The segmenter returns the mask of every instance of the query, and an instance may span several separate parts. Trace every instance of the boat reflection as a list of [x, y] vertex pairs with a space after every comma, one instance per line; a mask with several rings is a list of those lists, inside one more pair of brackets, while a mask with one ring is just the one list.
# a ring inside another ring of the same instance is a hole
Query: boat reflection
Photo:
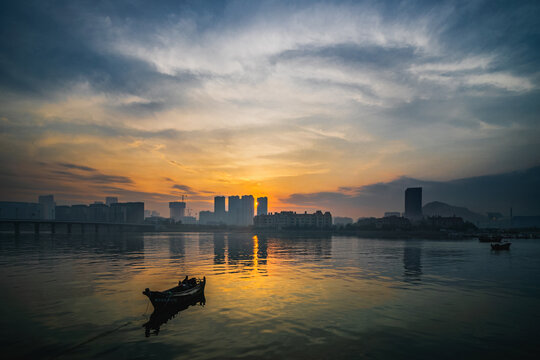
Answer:
[[177, 303], [159, 307], [157, 309], [155, 308], [149, 319], [143, 326], [145, 329], [145, 336], [148, 337], [151, 335], [158, 335], [160, 330], [161, 325], [165, 324], [171, 319], [175, 317], [178, 313], [187, 309], [191, 306], [199, 305], [204, 307], [206, 300], [203, 289], [203, 292], [182, 302]]

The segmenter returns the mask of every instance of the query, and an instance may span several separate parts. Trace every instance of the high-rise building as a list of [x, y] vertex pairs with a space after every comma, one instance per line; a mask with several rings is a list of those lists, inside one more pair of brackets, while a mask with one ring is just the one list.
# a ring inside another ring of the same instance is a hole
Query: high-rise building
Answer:
[[179, 201], [175, 202], [169, 202], [170, 216], [170, 218], [174, 220], [175, 221], [180, 221], [185, 215], [186, 203], [182, 201]]
[[214, 199], [214, 213], [217, 214], [224, 214], [225, 212], [225, 197], [223, 196], [215, 196]]
[[238, 225], [246, 226], [253, 225], [253, 218], [255, 214], [254, 211], [255, 201], [253, 196], [251, 195], [243, 195], [241, 199], [241, 213], [240, 224]]
[[54, 220], [55, 218], [55, 210], [56, 204], [54, 201], [54, 196], [52, 195], [41, 195], [43, 196], [39, 196], [39, 200], [38, 201], [41, 207], [41, 218], [43, 219], [50, 220]]
[[132, 223], [130, 224], [140, 223], [144, 222], [144, 202], [129, 202], [120, 204], [126, 207], [126, 223]]
[[240, 198], [239, 196], [229, 196], [228, 199], [228, 224], [233, 225], [240, 225], [241, 214], [242, 210]]
[[266, 197], [260, 197], [258, 198], [257, 199], [257, 215], [267, 215], [268, 213], [268, 198]]
[[405, 192], [405, 217], [409, 219], [417, 220], [422, 218], [422, 187], [417, 187], [415, 188], [407, 188]]
[[223, 196], [218, 196], [214, 197], [214, 221], [218, 223], [225, 223], [226, 217], [225, 197]]
[[118, 198], [116, 197], [106, 197], [106, 205], [109, 206], [114, 203], [118, 203]]

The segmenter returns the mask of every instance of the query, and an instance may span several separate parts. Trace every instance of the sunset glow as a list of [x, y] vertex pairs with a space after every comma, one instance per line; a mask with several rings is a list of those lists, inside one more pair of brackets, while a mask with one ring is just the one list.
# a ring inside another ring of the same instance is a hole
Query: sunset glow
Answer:
[[[438, 5], [427, 8], [418, 4], [397, 13], [392, 6], [363, 3], [301, 2], [293, 6], [285, 2], [231, 2], [221, 8], [205, 2], [154, 7], [149, 17], [145, 3], [136, 1], [128, 14], [120, 6], [82, 5], [51, 9], [40, 2], [17, 6], [5, 11], [1, 85], [0, 138], [2, 196], [4, 200], [34, 201], [39, 194], [53, 193], [58, 204], [89, 203], [111, 195], [126, 201], [145, 201], [146, 207], [167, 214], [167, 203], [187, 194], [189, 208], [195, 212], [211, 209], [213, 195], [251, 194], [270, 197], [270, 210], [331, 210], [334, 214], [355, 216], [380, 215], [384, 209], [400, 210], [402, 199], [393, 203], [371, 200], [366, 189], [378, 184], [392, 184], [403, 176], [424, 181], [445, 181], [527, 169], [539, 165], [538, 80], [533, 63], [538, 50], [529, 45], [527, 25], [513, 28], [513, 41], [507, 40], [497, 21], [460, 23], [459, 17], [471, 10], [478, 19], [489, 18], [491, 9]], [[527, 24], [533, 11], [511, 7], [503, 11]], [[13, 20], [12, 13], [32, 15], [40, 21]], [[476, 202], [476, 210], [483, 211], [489, 206]], [[491, 39], [481, 38], [480, 33], [492, 33]]]

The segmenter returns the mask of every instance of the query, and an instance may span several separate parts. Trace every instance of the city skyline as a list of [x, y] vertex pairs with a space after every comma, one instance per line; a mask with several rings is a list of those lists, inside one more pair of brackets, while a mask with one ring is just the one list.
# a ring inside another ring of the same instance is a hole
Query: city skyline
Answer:
[[162, 2], [148, 6], [147, 2], [48, 5], [47, 0], [21, 3], [5, 2], [1, 5], [0, 140], [0, 201], [31, 201], [41, 194], [54, 194], [58, 204], [89, 203], [112, 195], [128, 201], [144, 201], [150, 208], [167, 214], [169, 203], [187, 195], [194, 213], [212, 209], [212, 198], [219, 194], [250, 194], [272, 198], [269, 210], [313, 211], [323, 207], [338, 216], [371, 216], [398, 209], [395, 191], [422, 185], [426, 202], [437, 200], [483, 213], [490, 211], [507, 212], [510, 207], [522, 215], [539, 215], [540, 206], [531, 199], [538, 197], [540, 137], [539, 121], [540, 81], [538, 74], [538, 5], [533, 2], [508, 3], [476, 2], [307, 2]]

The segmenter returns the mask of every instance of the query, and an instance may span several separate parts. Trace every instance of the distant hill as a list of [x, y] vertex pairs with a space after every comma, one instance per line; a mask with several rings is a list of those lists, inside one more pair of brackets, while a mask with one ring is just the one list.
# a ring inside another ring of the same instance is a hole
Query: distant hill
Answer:
[[453, 206], [439, 201], [435, 201], [425, 204], [423, 207], [423, 212], [424, 216], [438, 216], [447, 217], [454, 216], [460, 217], [467, 221], [474, 223], [481, 221], [486, 221], [486, 217], [480, 214], [471, 211], [465, 207], [461, 207]]

